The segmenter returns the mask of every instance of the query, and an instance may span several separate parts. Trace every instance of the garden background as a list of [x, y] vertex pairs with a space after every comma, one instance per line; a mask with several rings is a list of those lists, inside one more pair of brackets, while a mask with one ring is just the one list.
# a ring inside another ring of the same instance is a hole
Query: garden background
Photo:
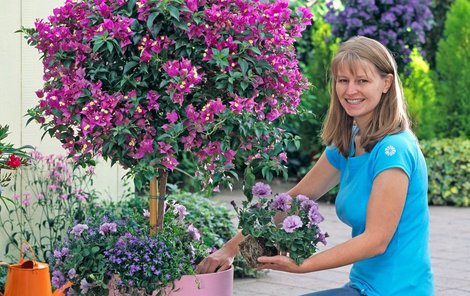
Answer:
[[[328, 8], [319, 1], [312, 7], [316, 22], [303, 33], [303, 38], [297, 42], [297, 49], [303, 72], [312, 85], [310, 90], [304, 93], [301, 105], [304, 110], [281, 123], [286, 129], [302, 138], [300, 149], [292, 145], [289, 152], [289, 180], [296, 180], [304, 175], [323, 148], [319, 136], [320, 128], [328, 106], [328, 82], [327, 71], [330, 58], [341, 40], [357, 34], [368, 34], [368, 29], [376, 34], [368, 35], [387, 43], [397, 56], [411, 116], [429, 166], [430, 186], [429, 196], [431, 205], [470, 206], [470, 199], [470, 139], [470, 22], [470, 0], [444, 1], [430, 1], [390, 1], [389, 8], [397, 9], [396, 14], [386, 17], [373, 11], [370, 6], [362, 7], [355, 1], [344, 1], [346, 15], [326, 14]], [[10, 126], [9, 141], [17, 146], [32, 145], [44, 153], [63, 153], [59, 142], [46, 136], [41, 142], [42, 131], [36, 123], [26, 124], [25, 113], [37, 103], [35, 91], [42, 87], [42, 66], [38, 52], [27, 44], [20, 34], [14, 32], [22, 26], [31, 27], [35, 19], [48, 16], [54, 8], [63, 4], [63, 0], [28, 0], [14, 1], [0, 0], [0, 124]], [[121, 196], [125, 191], [121, 178], [126, 172], [117, 166], [111, 167], [101, 160], [96, 169], [95, 186], [102, 196], [114, 198]], [[433, 14], [432, 18], [422, 11], [416, 11], [416, 19], [406, 19], [406, 9], [414, 6], [428, 6]], [[191, 191], [191, 181], [186, 174], [173, 174], [171, 181]], [[182, 169], [192, 174], [192, 163], [182, 161]], [[5, 241], [0, 239], [0, 250], [4, 250]], [[340, 9], [342, 3], [335, 1], [334, 5]], [[300, 4], [310, 4], [309, 1], [296, 1]], [[377, 10], [384, 9], [385, 5], [377, 5]], [[348, 8], [347, 3], [356, 3]], [[402, 2], [408, 5], [397, 5]]]

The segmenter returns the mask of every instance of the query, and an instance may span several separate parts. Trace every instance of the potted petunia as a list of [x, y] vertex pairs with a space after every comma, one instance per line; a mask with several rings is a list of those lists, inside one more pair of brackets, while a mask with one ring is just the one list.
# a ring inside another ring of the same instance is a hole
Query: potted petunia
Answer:
[[23, 29], [29, 44], [41, 51], [44, 68], [44, 87], [37, 92], [39, 104], [28, 111], [31, 120], [36, 120], [49, 135], [59, 139], [72, 158], [80, 165], [94, 165], [96, 157], [102, 157], [129, 169], [128, 177], [132, 177], [137, 190], [150, 185], [150, 230], [153, 235], [163, 228], [167, 175], [177, 167], [183, 152], [188, 152], [197, 166], [195, 181], [204, 190], [217, 190], [219, 185], [229, 186], [240, 168], [244, 169], [245, 194], [251, 199], [251, 187], [254, 182], [254, 170], [260, 170], [265, 178], [271, 179], [274, 171], [286, 173], [286, 146], [294, 137], [277, 126], [284, 115], [295, 113], [302, 91], [309, 85], [300, 72], [293, 45], [294, 40], [311, 21], [312, 14], [304, 7], [293, 11], [288, 7], [288, 1], [216, 0], [66, 0], [63, 6], [55, 9], [47, 19], [37, 20], [32, 29]]
[[254, 269], [258, 266], [257, 258], [261, 256], [272, 256], [280, 254], [287, 255], [299, 265], [318, 250], [318, 243], [326, 244], [327, 233], [321, 231], [319, 225], [324, 219], [320, 212], [318, 203], [303, 195], [291, 196], [286, 193], [279, 193], [272, 197], [272, 188], [267, 184], [258, 181], [252, 188], [252, 192], [255, 198], [250, 202], [245, 200], [241, 208], [233, 203], [239, 219], [239, 228], [246, 237], [240, 244], [240, 253]]

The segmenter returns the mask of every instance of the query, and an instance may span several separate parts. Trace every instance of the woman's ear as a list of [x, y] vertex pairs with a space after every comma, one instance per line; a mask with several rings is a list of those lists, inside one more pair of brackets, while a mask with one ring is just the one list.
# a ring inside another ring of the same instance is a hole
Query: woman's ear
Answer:
[[387, 93], [391, 86], [393, 82], [394, 78], [393, 74], [387, 74], [385, 78], [384, 79], [384, 87], [383, 92], [384, 94]]

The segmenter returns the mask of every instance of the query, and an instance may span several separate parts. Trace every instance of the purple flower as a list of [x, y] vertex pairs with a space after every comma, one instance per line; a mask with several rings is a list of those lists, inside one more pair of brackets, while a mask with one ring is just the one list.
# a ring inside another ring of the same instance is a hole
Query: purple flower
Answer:
[[76, 275], [76, 270], [73, 268], [69, 270], [67, 274], [69, 279], [73, 279]]
[[76, 224], [72, 229], [70, 233], [72, 233], [76, 237], [80, 237], [84, 230], [87, 230], [89, 227], [85, 224]]
[[289, 233], [291, 233], [295, 231], [295, 229], [301, 228], [303, 224], [300, 217], [296, 215], [292, 215], [287, 217], [286, 217], [283, 222], [282, 225], [283, 230]]
[[194, 227], [193, 224], [190, 224], [188, 227], [188, 231], [190, 235], [194, 240], [199, 241], [201, 236], [197, 228]]
[[302, 201], [300, 206], [302, 207], [300, 208], [306, 211], [310, 211], [311, 208], [314, 207], [318, 210], [318, 203], [315, 202], [315, 201], [308, 199], [309, 200]]
[[252, 188], [252, 191], [253, 195], [258, 197], [263, 198], [267, 197], [272, 194], [272, 190], [270, 186], [267, 184], [261, 182], [257, 182]]
[[150, 213], [148, 209], [144, 209], [143, 211], [143, 215], [145, 218], [149, 218], [150, 217]]
[[280, 193], [279, 195], [278, 193], [271, 204], [271, 208], [282, 211], [286, 211], [290, 209], [291, 207], [290, 202], [291, 204], [292, 198], [292, 197], [286, 193]]
[[65, 279], [62, 273], [58, 270], [54, 270], [52, 273], [52, 278], [51, 280], [52, 284], [55, 288], [59, 288], [60, 287], [65, 283]]
[[86, 294], [90, 288], [91, 288], [95, 285], [91, 283], [88, 283], [86, 279], [87, 278], [83, 278], [80, 282], [80, 289], [82, 294]]
[[102, 235], [107, 235], [105, 234], [113, 233], [117, 232], [117, 224], [115, 223], [103, 223], [100, 227], [99, 229], [99, 233]]
[[302, 202], [310, 200], [307, 196], [299, 194], [299, 195], [296, 196], [296, 198], [300, 203], [304, 203]]
[[178, 220], [183, 220], [188, 213], [185, 206], [177, 204], [175, 204], [175, 208], [174, 213], [178, 215]]
[[326, 239], [328, 237], [329, 237], [328, 233], [324, 232], [326, 233], [318, 232], [316, 238], [315, 243], [321, 242], [324, 246], [325, 245], [327, 244]]
[[308, 213], [308, 217], [309, 221], [313, 224], [318, 224], [324, 220], [324, 217], [319, 213], [318, 208], [319, 207], [312, 206], [309, 211]]

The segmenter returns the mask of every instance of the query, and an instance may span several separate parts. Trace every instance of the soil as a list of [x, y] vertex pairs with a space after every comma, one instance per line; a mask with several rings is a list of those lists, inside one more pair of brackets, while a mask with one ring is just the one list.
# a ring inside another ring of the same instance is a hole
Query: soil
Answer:
[[278, 250], [274, 247], [268, 247], [265, 245], [266, 241], [264, 238], [255, 238], [251, 236], [247, 236], [239, 245], [241, 254], [246, 260], [250, 267], [255, 268], [259, 265], [257, 258], [261, 256], [274, 256], [279, 254]]

